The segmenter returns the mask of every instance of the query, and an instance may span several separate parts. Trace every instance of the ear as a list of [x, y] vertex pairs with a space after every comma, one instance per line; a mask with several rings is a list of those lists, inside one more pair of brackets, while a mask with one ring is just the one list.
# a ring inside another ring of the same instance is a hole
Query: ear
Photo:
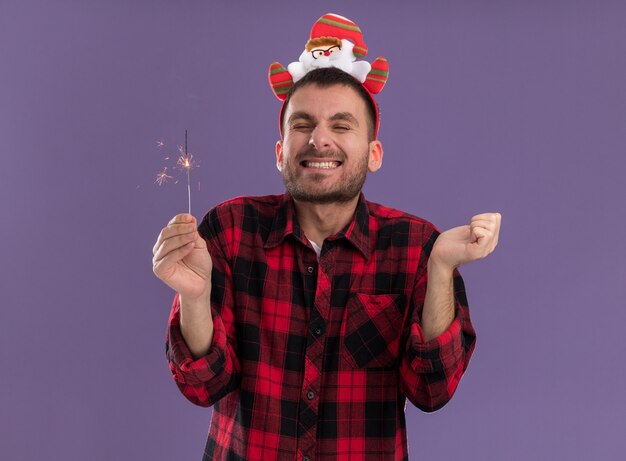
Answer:
[[282, 151], [283, 147], [282, 144], [282, 140], [278, 140], [276, 143], [275, 149], [276, 153], [276, 165], [278, 170], [282, 172], [283, 153]]
[[382, 165], [383, 157], [383, 150], [381, 142], [378, 140], [373, 140], [369, 144], [368, 170], [372, 173], [376, 172]]

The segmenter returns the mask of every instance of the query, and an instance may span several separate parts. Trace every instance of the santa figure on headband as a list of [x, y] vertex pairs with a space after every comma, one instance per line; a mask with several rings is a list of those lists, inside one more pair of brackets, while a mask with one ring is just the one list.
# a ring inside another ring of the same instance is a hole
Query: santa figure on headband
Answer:
[[379, 93], [387, 81], [388, 65], [386, 58], [379, 57], [371, 64], [366, 61], [356, 61], [366, 55], [368, 50], [359, 27], [352, 21], [340, 15], [329, 13], [319, 18], [312, 27], [309, 39], [297, 62], [290, 63], [286, 68], [278, 62], [271, 63], [269, 71], [270, 84], [274, 93], [279, 99], [284, 100], [290, 87], [308, 72], [316, 68], [335, 67], [344, 71], [357, 79], [373, 94]]

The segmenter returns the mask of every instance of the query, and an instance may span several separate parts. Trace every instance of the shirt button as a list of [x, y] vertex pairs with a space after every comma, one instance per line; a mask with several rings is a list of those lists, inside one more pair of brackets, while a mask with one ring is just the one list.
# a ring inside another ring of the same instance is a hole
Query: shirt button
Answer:
[[314, 272], [314, 268], [311, 266], [310, 265], [307, 269], [308, 273], [312, 274]]
[[315, 327], [314, 333], [316, 336], [320, 336], [322, 333], [322, 329], [318, 327], [316, 329]]
[[308, 399], [311, 400], [315, 397], [315, 395], [313, 391], [308, 391], [307, 396]]
[[303, 461], [310, 461], [310, 458], [308, 456], [304, 456], [303, 459]]

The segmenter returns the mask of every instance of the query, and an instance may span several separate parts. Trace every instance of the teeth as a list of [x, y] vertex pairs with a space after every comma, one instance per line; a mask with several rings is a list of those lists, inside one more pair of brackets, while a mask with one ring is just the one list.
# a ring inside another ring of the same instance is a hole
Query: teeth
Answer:
[[334, 161], [321, 162], [305, 161], [304, 164], [305, 167], [314, 168], [330, 169], [338, 167], [341, 163]]

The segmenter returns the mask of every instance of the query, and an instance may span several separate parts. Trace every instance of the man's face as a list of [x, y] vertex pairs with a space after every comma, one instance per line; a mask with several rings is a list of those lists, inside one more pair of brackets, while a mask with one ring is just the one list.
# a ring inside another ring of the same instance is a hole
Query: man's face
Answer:
[[364, 183], [368, 169], [373, 172], [379, 169], [382, 162], [382, 147], [379, 141], [368, 142], [368, 126], [366, 104], [355, 90], [345, 85], [335, 85], [323, 88], [315, 84], [310, 84], [298, 89], [292, 96], [284, 114], [283, 139], [276, 144], [277, 168], [282, 172], [283, 180], [288, 191], [296, 200], [315, 203], [348, 202], [358, 196]]

